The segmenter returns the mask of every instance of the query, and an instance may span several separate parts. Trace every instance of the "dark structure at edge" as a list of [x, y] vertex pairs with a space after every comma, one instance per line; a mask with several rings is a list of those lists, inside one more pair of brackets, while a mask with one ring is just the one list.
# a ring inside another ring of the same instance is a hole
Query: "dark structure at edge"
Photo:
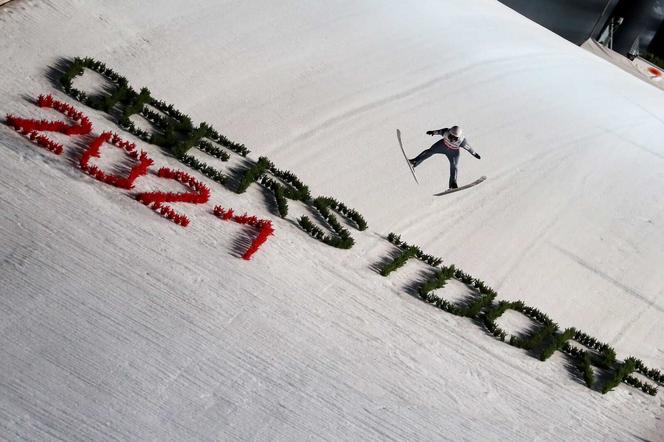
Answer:
[[[604, 33], [609, 23], [613, 23], [614, 29], [612, 44], [614, 50], [624, 55], [647, 52], [664, 58], [664, 0], [498, 0], [516, 11], [578, 45], [590, 38], [598, 40]], [[621, 24], [616, 26], [621, 17]]]

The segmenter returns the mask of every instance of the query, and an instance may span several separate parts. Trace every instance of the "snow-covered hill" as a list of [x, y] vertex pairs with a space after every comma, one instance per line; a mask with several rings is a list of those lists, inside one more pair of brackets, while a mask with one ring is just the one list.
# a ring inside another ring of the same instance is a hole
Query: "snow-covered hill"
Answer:
[[[41, 150], [4, 124], [0, 125], [0, 406], [0, 436], [7, 439], [229, 440], [233, 439], [566, 440], [662, 440], [663, 392], [653, 398], [623, 384], [607, 396], [588, 390], [560, 352], [544, 363], [491, 337], [480, 326], [427, 305], [405, 290], [425, 267], [415, 261], [385, 279], [374, 266], [394, 250], [384, 238], [390, 231], [486, 281], [505, 299], [520, 299], [546, 312], [563, 327], [575, 326], [615, 347], [621, 359], [633, 354], [652, 367], [664, 368], [664, 229], [664, 101], [662, 92], [556, 36], [492, 0], [232, 1], [16, 1], [0, 8], [1, 47], [0, 114], [55, 118], [55, 112], [34, 107], [33, 98], [49, 92], [89, 114], [97, 132], [120, 129], [105, 115], [73, 101], [54, 86], [53, 68], [63, 59], [90, 55], [107, 63], [131, 82], [250, 147], [252, 160], [266, 154], [278, 167], [294, 171], [316, 195], [334, 196], [365, 215], [370, 230], [353, 233], [357, 245], [345, 252], [310, 239], [293, 221], [306, 210], [293, 202], [288, 219], [280, 219], [257, 185], [240, 196], [192, 171], [213, 190], [208, 206], [174, 205], [193, 220], [189, 228], [178, 227], [131, 199], [131, 193], [99, 183], [76, 168], [82, 147], [69, 141], [63, 157]], [[460, 123], [482, 158], [461, 157], [461, 183], [486, 174], [489, 180], [472, 190], [440, 198], [431, 195], [447, 186], [447, 162], [435, 157], [417, 169], [421, 185], [414, 184], [396, 143], [395, 128], [403, 130], [406, 150], [413, 155], [433, 141], [424, 131]], [[244, 227], [220, 221], [208, 213], [214, 203], [271, 219], [277, 232], [249, 263], [238, 258], [238, 242], [247, 234]], [[184, 167], [155, 146], [139, 142], [159, 166]], [[138, 191], [156, 187], [153, 175], [137, 184]]]

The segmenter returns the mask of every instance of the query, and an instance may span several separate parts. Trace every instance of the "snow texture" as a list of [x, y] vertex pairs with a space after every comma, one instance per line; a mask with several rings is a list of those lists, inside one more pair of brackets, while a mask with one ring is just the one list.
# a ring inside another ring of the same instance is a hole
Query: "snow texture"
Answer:
[[[492, 0], [369, 0], [183, 1], [17, 0], [0, 8], [1, 47], [0, 114], [54, 118], [58, 115], [30, 103], [42, 92], [74, 104], [92, 118], [96, 133], [118, 129], [105, 115], [82, 106], [55, 89], [51, 70], [63, 58], [92, 55], [127, 77], [134, 88], [147, 87], [158, 97], [252, 148], [252, 159], [265, 154], [280, 168], [292, 170], [318, 195], [331, 195], [363, 213], [370, 226], [347, 252], [310, 240], [292, 221], [307, 209], [293, 202], [286, 221], [273, 215], [257, 185], [238, 196], [190, 170], [213, 190], [207, 206], [173, 205], [193, 221], [185, 230], [131, 199], [130, 193], [98, 182], [75, 167], [83, 147], [64, 138], [65, 153], [59, 157], [40, 149], [3, 124], [0, 130], [0, 439], [16, 440], [662, 440], [663, 392], [652, 398], [623, 384], [607, 396], [588, 390], [560, 352], [543, 363], [491, 337], [472, 322], [430, 307], [407, 293], [406, 288], [425, 268], [414, 262], [385, 279], [371, 269], [393, 249], [383, 238], [390, 231], [480, 278], [499, 291], [499, 299], [519, 299], [546, 312], [563, 327], [575, 326], [614, 346], [622, 359], [632, 354], [657, 368], [664, 368], [664, 148], [664, 101], [661, 91], [556, 36]], [[414, 154], [434, 141], [424, 131], [459, 123], [483, 159], [461, 158], [460, 184], [488, 175], [482, 186], [442, 198], [431, 197], [447, 183], [447, 160], [433, 158], [417, 168], [421, 186], [414, 185], [396, 144], [395, 128], [402, 128], [406, 152]], [[256, 233], [245, 227], [220, 221], [209, 212], [217, 204], [274, 221], [276, 232], [249, 263], [239, 258], [238, 245]], [[155, 147], [121, 133], [155, 158], [155, 166], [182, 167]], [[139, 180], [136, 191], [161, 188], [155, 176]]]

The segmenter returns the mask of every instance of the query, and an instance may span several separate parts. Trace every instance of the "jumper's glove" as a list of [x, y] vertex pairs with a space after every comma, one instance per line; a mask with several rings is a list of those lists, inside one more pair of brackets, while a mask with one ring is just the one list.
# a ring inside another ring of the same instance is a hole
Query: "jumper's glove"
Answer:
[[474, 154], [475, 158], [480, 159], [481, 159], [481, 156], [477, 153]]
[[434, 135], [434, 131], [427, 131], [426, 134], [429, 135], [433, 136]]

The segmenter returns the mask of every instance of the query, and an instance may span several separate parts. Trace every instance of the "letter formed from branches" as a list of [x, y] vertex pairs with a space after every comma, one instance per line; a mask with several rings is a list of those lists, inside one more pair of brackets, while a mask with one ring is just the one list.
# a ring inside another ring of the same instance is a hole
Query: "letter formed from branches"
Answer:
[[[630, 357], [625, 359], [622, 374], [626, 374], [622, 379], [623, 382], [636, 388], [640, 388], [644, 392], [653, 396], [657, 395], [658, 389], [657, 384], [661, 385], [664, 384], [664, 377], [660, 370], [648, 368], [641, 359]], [[654, 382], [652, 384], [641, 380], [634, 376], [628, 371], [631, 367], [633, 371], [637, 371], [642, 376]]]
[[45, 135], [38, 132], [56, 132], [64, 134], [68, 136], [77, 135], [86, 135], [92, 131], [92, 125], [88, 117], [82, 113], [77, 111], [69, 104], [56, 100], [50, 95], [39, 95], [37, 102], [38, 106], [44, 108], [51, 108], [63, 114], [75, 122], [72, 126], [62, 121], [53, 121], [21, 118], [10, 114], [6, 115], [6, 122], [21, 134], [25, 136], [45, 149], [50, 151], [57, 155], [63, 154], [63, 145], [54, 141]]
[[169, 202], [183, 202], [193, 204], [203, 204], [207, 203], [210, 197], [210, 191], [208, 187], [185, 172], [171, 169], [167, 167], [161, 167], [157, 174], [161, 178], [169, 179], [177, 181], [191, 189], [190, 192], [177, 193], [169, 192], [145, 192], [139, 193], [136, 197], [138, 201], [150, 207], [155, 211], [175, 223], [185, 227], [189, 224], [190, 220], [186, 215], [177, 213], [173, 208], [165, 204]]
[[[154, 163], [144, 151], [137, 152], [135, 144], [123, 140], [116, 134], [109, 132], [104, 132], [91, 142], [81, 156], [79, 163], [82, 170], [92, 176], [101, 181], [114, 186], [126, 189], [131, 189], [135, 181], [138, 177], [146, 175], [149, 167]], [[90, 165], [90, 160], [92, 157], [99, 158], [101, 147], [105, 143], [110, 143], [124, 151], [129, 157], [133, 159], [136, 163], [125, 177], [104, 173], [97, 165]]]
[[[621, 362], [617, 362], [614, 348], [585, 333], [573, 328], [569, 328], [561, 333], [556, 333], [554, 337], [542, 351], [540, 359], [545, 360], [556, 351], [562, 351], [572, 359], [581, 372], [588, 387], [593, 389], [596, 379], [592, 367], [596, 367], [606, 372], [609, 376], [601, 387], [602, 393], [607, 393], [623, 382], [653, 396], [657, 393], [657, 386], [641, 380], [631, 375], [635, 370], [655, 383], [663, 379], [656, 376], [658, 372], [647, 368], [640, 359], [630, 357]], [[584, 349], [569, 344], [568, 341], [573, 341], [585, 347]]]
[[[119, 74], [102, 62], [91, 57], [80, 58], [76, 57], [69, 64], [60, 77], [60, 83], [65, 93], [82, 103], [113, 116], [116, 122], [124, 129], [144, 140], [168, 149], [177, 157], [183, 155], [193, 146], [199, 143], [206, 136], [244, 157], [250, 152], [245, 146], [231, 141], [203, 122], [197, 129], [192, 124], [190, 117], [181, 112], [171, 105], [153, 98], [146, 87], [137, 92], [130, 86], [127, 78]], [[86, 68], [96, 72], [107, 79], [109, 83], [109, 90], [99, 95], [89, 95], [75, 88], [73, 83], [76, 78], [84, 74]], [[138, 127], [131, 121], [130, 115], [140, 114], [160, 129], [157, 133], [151, 133]], [[150, 110], [144, 105], [148, 104], [159, 110], [164, 116]]]
[[[95, 109], [109, 113], [118, 103], [122, 104], [126, 104], [132, 101], [138, 94], [129, 86], [126, 78], [118, 74], [103, 63], [89, 57], [83, 58], [76, 57], [70, 64], [65, 71], [60, 79], [64, 92], [73, 98]], [[109, 81], [110, 85], [110, 94], [103, 93], [97, 96], [90, 96], [83, 92], [73, 87], [73, 80], [84, 73], [84, 68], [90, 69], [98, 73]]]
[[214, 207], [213, 212], [216, 216], [223, 220], [232, 221], [239, 224], [252, 226], [258, 229], [258, 234], [254, 239], [251, 244], [242, 256], [243, 259], [250, 260], [252, 256], [267, 240], [273, 233], [274, 229], [270, 220], [259, 219], [255, 216], [250, 216], [245, 213], [244, 215], [235, 215], [232, 209], [225, 209], [221, 206], [218, 205]]
[[[411, 259], [417, 259], [433, 267], [437, 267], [442, 263], [442, 259], [428, 254], [424, 254], [420, 248], [416, 246], [410, 245], [401, 240], [400, 236], [390, 232], [387, 238], [389, 242], [393, 244], [397, 249], [397, 253], [395, 254], [382, 265], [379, 273], [383, 276], [387, 276], [402, 267]], [[441, 286], [435, 288], [442, 288], [449, 278], [443, 277]], [[446, 269], [442, 269], [444, 274], [449, 271]], [[441, 277], [441, 274], [435, 277]], [[452, 268], [452, 272], [456, 271]], [[358, 224], [360, 226], [361, 220]]]
[[[615, 365], [616, 359], [616, 354], [614, 349], [608, 345], [572, 327], [562, 331], [556, 330], [545, 343], [539, 355], [540, 360], [546, 360], [557, 351], [561, 351], [569, 356], [573, 361], [583, 376], [585, 383], [589, 388], [593, 388], [596, 380], [594, 371], [592, 367], [597, 367], [604, 370], [609, 370]], [[586, 347], [586, 351], [580, 348], [569, 344], [568, 341], [573, 341]]]
[[488, 331], [500, 340], [504, 341], [508, 334], [497, 325], [497, 319], [501, 316], [508, 310], [514, 310], [529, 318], [536, 324], [532, 329], [528, 330], [525, 337], [519, 337], [512, 335], [508, 341], [510, 345], [530, 351], [536, 351], [541, 355], [541, 348], [546, 345], [552, 340], [559, 328], [557, 323], [556, 323], [544, 313], [537, 309], [526, 305], [521, 301], [508, 302], [503, 300], [495, 306], [489, 307], [483, 317], [483, 322]]
[[314, 238], [336, 248], [349, 249], [354, 245], [354, 240], [348, 230], [342, 226], [333, 212], [335, 212], [342, 216], [352, 223], [360, 231], [366, 230], [367, 224], [363, 217], [356, 211], [347, 207], [343, 204], [332, 198], [328, 197], [318, 197], [313, 200], [312, 204], [315, 209], [323, 219], [333, 234], [327, 235], [306, 216], [302, 216], [298, 221], [301, 228]]
[[[472, 318], [476, 318], [488, 307], [489, 307], [496, 297], [497, 293], [482, 281], [467, 274], [453, 265], [440, 268], [419, 288], [418, 293], [421, 299], [430, 304], [455, 315]], [[464, 284], [475, 295], [463, 303], [457, 304], [449, 301], [435, 294], [433, 290], [443, 288], [450, 279], [454, 279]]]

